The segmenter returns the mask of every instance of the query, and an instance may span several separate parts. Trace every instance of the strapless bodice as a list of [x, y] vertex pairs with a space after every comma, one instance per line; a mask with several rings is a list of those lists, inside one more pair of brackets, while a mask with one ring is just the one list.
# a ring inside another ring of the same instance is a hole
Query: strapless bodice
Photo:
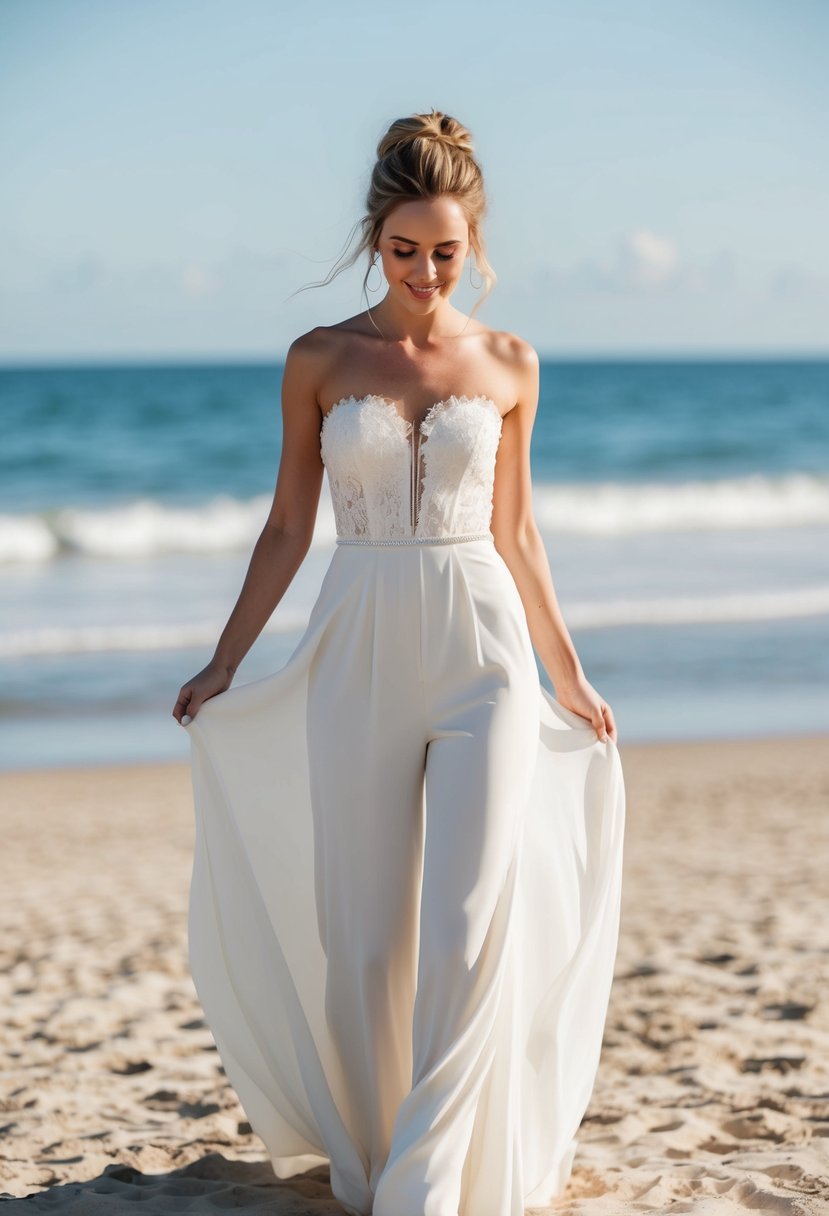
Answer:
[[502, 429], [502, 417], [495, 402], [484, 396], [451, 396], [432, 405], [419, 425], [404, 418], [393, 401], [382, 396], [344, 397], [327, 411], [321, 425], [320, 451], [328, 476], [338, 537], [376, 541], [411, 537], [438, 538], [486, 532], [490, 525], [496, 456]]

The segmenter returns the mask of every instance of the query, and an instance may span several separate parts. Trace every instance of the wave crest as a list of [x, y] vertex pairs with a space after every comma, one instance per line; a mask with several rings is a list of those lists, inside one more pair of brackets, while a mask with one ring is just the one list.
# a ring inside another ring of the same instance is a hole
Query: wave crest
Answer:
[[[829, 478], [802, 473], [774, 477], [755, 475], [741, 478], [673, 483], [539, 483], [534, 488], [534, 511], [541, 533], [606, 535], [672, 531], [772, 529], [829, 524]], [[272, 502], [268, 494], [241, 501], [225, 494], [197, 506], [178, 506], [147, 498], [128, 504], [83, 508], [69, 506], [36, 513], [0, 515], [0, 564], [47, 562], [66, 554], [122, 559], [149, 557], [173, 553], [206, 554], [249, 550], [264, 525]], [[312, 544], [319, 548], [334, 544], [335, 527], [327, 481], [324, 485]]]
[[[566, 606], [565, 614], [571, 629], [579, 631], [638, 626], [710, 625], [728, 623], [793, 619], [829, 615], [829, 585], [775, 592], [759, 592], [670, 599], [614, 600], [603, 602], [574, 602]], [[86, 626], [46, 626], [0, 633], [0, 658], [37, 657], [111, 652], [177, 650], [213, 645], [221, 629], [221, 622], [204, 620], [164, 624], [101, 624]], [[263, 634], [298, 634], [307, 624], [309, 610], [277, 611], [264, 628]]]

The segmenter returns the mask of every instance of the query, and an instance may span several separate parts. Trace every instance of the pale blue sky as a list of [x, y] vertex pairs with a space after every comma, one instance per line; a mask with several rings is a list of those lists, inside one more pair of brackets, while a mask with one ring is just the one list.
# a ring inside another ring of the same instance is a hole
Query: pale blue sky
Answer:
[[[295, 334], [360, 310], [360, 274], [352, 269], [330, 286], [287, 299], [294, 288], [325, 275], [358, 219], [377, 139], [391, 119], [435, 105], [472, 128], [489, 189], [488, 250], [500, 281], [480, 314], [485, 323], [523, 335], [543, 353], [829, 352], [829, 166], [828, 5], [820, 0], [701, 0], [491, 4], [421, 0], [417, 5], [243, 0], [0, 0], [0, 358], [4, 361], [139, 357], [281, 355]], [[476, 296], [466, 287], [455, 299], [466, 309]]]

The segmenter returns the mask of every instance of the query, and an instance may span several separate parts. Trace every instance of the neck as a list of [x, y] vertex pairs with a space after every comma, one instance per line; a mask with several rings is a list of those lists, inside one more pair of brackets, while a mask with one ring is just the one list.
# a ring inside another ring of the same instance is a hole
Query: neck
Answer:
[[370, 314], [384, 339], [416, 347], [421, 347], [458, 335], [463, 318], [461, 314], [446, 301], [441, 300], [437, 307], [424, 314], [417, 314], [410, 311], [387, 294], [377, 306], [371, 306]]

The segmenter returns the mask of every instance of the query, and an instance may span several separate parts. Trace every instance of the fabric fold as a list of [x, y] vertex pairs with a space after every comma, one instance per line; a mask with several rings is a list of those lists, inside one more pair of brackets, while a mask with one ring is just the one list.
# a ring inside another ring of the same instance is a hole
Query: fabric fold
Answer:
[[[192, 976], [228, 1076], [279, 1177], [288, 1177], [329, 1160], [333, 1192], [349, 1212], [369, 1216], [384, 1162], [370, 1160], [366, 1129], [356, 1121], [325, 1004], [327, 961], [318, 919], [314, 821], [309, 763], [308, 687], [319, 650], [351, 629], [349, 647], [363, 648], [374, 679], [394, 678], [381, 651], [375, 651], [377, 616], [394, 610], [377, 578], [380, 567], [391, 580], [401, 550], [339, 549], [328, 569], [305, 631], [285, 666], [262, 679], [234, 687], [204, 703], [189, 725], [197, 838], [190, 893], [189, 938]], [[625, 798], [616, 745], [599, 741], [590, 725], [537, 685], [537, 744], [513, 876], [509, 930], [496, 1006], [486, 1014], [485, 1080], [478, 1096], [463, 1171], [459, 1216], [519, 1216], [525, 1205], [545, 1205], [562, 1193], [572, 1167], [579, 1125], [588, 1104], [598, 1065], [618, 937]], [[489, 644], [480, 629], [496, 629], [505, 601], [482, 603], [482, 582], [491, 570], [483, 542], [471, 542], [466, 554], [442, 552], [451, 576], [453, 614], [467, 616], [474, 646]], [[423, 611], [417, 589], [413, 611]]]

